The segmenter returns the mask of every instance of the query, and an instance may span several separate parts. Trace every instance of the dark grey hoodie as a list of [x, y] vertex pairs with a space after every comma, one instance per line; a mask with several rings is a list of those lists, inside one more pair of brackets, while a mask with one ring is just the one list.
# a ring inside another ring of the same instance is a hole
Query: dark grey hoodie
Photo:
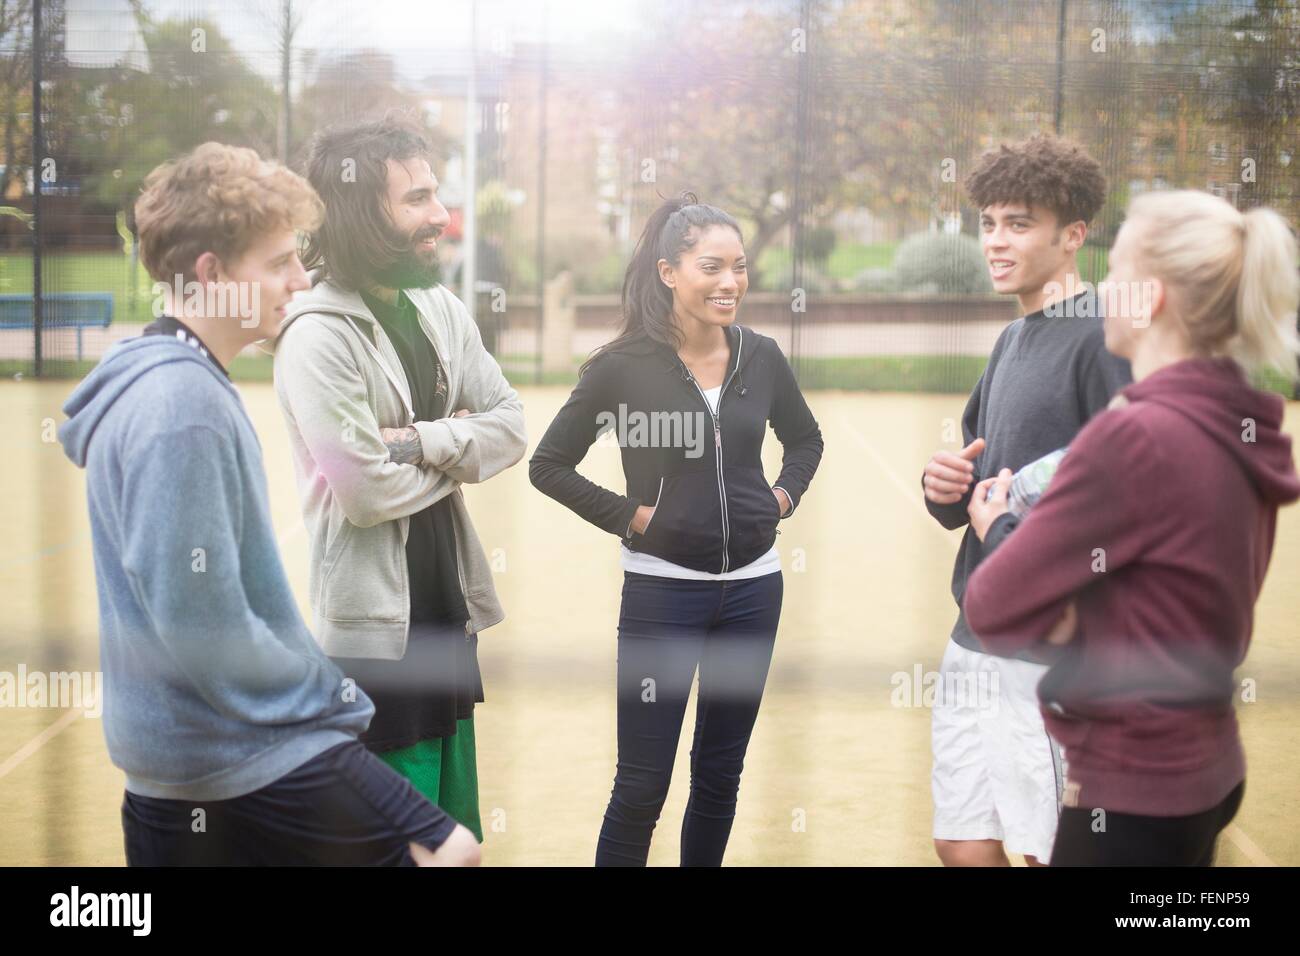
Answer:
[[[975, 461], [971, 490], [983, 478], [995, 476], [1005, 467], [1014, 472], [1046, 454], [1069, 445], [1081, 428], [1106, 405], [1118, 390], [1132, 381], [1129, 363], [1105, 350], [1103, 324], [1094, 307], [1084, 307], [1088, 292], [1012, 322], [997, 339], [987, 367], [969, 399], [962, 419], [963, 445], [983, 436], [987, 447]], [[952, 575], [952, 592], [959, 613], [950, 636], [955, 643], [972, 650], [983, 650], [960, 610], [967, 581], [985, 553], [979, 538], [967, 527]], [[925, 500], [927, 509], [947, 529], [968, 526], [969, 490], [959, 502], [944, 506]]]

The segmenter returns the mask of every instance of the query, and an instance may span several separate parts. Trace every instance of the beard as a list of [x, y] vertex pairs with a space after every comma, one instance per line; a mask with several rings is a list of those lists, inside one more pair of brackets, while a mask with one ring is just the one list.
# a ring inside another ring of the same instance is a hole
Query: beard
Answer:
[[382, 287], [399, 290], [431, 288], [440, 282], [441, 269], [435, 250], [427, 254], [417, 250], [416, 245], [424, 239], [438, 236], [438, 231], [424, 229], [410, 236], [399, 235], [394, 229], [389, 231], [395, 245], [401, 244], [405, 246], [404, 251], [384, 268], [377, 270], [373, 278]]

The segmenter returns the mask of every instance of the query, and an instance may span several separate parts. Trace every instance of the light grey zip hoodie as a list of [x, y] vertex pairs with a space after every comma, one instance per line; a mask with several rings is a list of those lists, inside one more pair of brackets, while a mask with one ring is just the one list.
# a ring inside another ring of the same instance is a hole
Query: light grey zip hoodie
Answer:
[[[396, 350], [359, 295], [319, 278], [311, 290], [294, 297], [275, 344], [274, 381], [291, 440], [304, 519], [311, 538], [310, 592], [316, 636], [329, 656], [396, 660], [404, 657], [409, 629], [409, 579], [405, 548], [411, 515], [450, 495], [461, 587], [470, 617], [466, 631], [479, 632], [504, 619], [489, 565], [466, 508], [459, 484], [487, 480], [522, 459], [527, 442], [521, 401], [481, 342], [479, 331], [462, 303], [444, 287], [406, 291], [448, 377], [448, 411], [468, 408], [470, 416], [415, 422], [409, 385]], [[414, 425], [422, 441], [423, 463], [418, 466], [391, 462], [379, 428]]]

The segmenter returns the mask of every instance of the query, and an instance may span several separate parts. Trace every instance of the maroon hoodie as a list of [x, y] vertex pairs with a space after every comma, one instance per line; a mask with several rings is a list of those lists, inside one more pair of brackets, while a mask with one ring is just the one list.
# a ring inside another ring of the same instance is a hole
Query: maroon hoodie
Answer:
[[[1300, 499], [1290, 437], [1281, 431], [1283, 400], [1250, 387], [1238, 365], [1228, 359], [1193, 359], [1166, 367], [1121, 391], [1131, 404], [1099, 414], [1077, 435], [1046, 493], [1017, 527], [1010, 514], [997, 518], [985, 539], [988, 553], [968, 583], [963, 602], [967, 621], [988, 651], [1001, 656], [1030, 656], [1052, 664], [1038, 690], [1048, 731], [1063, 746], [1068, 767], [1066, 805], [1154, 816], [1183, 816], [1214, 808], [1245, 776], [1245, 765], [1233, 706], [1235, 669], [1245, 657], [1252, 631], [1253, 609], [1269, 564], [1278, 506]], [[1079, 613], [1076, 637], [1060, 649], [1041, 641], [1073, 600]]]

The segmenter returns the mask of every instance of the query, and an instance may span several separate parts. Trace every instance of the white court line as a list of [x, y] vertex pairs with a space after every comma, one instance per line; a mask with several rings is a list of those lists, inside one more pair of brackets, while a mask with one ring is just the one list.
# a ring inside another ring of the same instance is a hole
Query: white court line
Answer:
[[[28, 758], [40, 750], [43, 746], [73, 723], [85, 707], [67, 712], [52, 725], [36, 735], [0, 765], [0, 779], [2, 779]], [[278, 538], [277, 545], [281, 551], [285, 544], [305, 531], [305, 525], [299, 521]]]
[[[909, 485], [890, 465], [860, 430], [846, 419], [840, 418], [839, 425], [852, 436], [905, 498], [921, 509], [927, 519], [927, 523], [939, 530], [950, 541], [952, 533], [933, 521], [921, 498], [924, 490]], [[1275, 867], [1279, 866], [1236, 824], [1229, 824], [1223, 832], [1230, 840], [1255, 867]]]
[[1278, 866], [1247, 834], [1234, 824], [1229, 824], [1223, 832], [1253, 865], [1259, 867], [1274, 867]]
[[28, 563], [63, 552], [76, 545], [80, 544], [91, 535], [88, 531], [62, 543], [23, 555], [8, 558], [0, 562], [0, 570], [13, 566]]
[[85, 706], [69, 710], [54, 723], [31, 739], [16, 752], [0, 764], [0, 779], [2, 779], [29, 757], [38, 751], [47, 743], [85, 714]]
[[[931, 516], [915, 492], [889, 464], [858, 428], [844, 419], [840, 419], [840, 426], [848, 432], [868, 454], [884, 474], [906, 499], [920, 509], [930, 524]], [[67, 712], [49, 727], [35, 736], [0, 765], [0, 779], [4, 778], [18, 766], [73, 723], [84, 711], [84, 707]], [[1278, 866], [1247, 834], [1234, 824], [1229, 824], [1224, 832], [1234, 845], [1257, 867], [1274, 867]], [[284, 543], [305, 531], [305, 526], [300, 521], [279, 537], [278, 544], [282, 549]], [[950, 532], [935, 524], [946, 540], [951, 540]]]
[[845, 418], [839, 418], [839, 426], [849, 433], [908, 502], [924, 516], [926, 525], [937, 531], [949, 544], [953, 543], [954, 532], [942, 527], [929, 512], [924, 503], [924, 490], [919, 482], [908, 483], [887, 461], [864, 434], [854, 425]]

